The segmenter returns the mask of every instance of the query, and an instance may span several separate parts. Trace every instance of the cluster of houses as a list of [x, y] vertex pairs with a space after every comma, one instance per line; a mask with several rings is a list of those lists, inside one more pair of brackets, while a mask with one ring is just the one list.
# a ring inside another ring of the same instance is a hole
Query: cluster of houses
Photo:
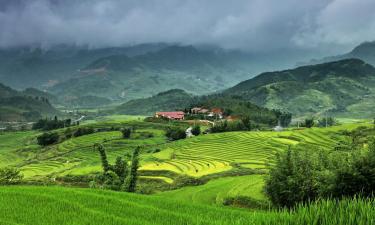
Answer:
[[172, 120], [184, 120], [185, 118], [185, 114], [194, 115], [204, 115], [208, 117], [218, 119], [222, 119], [223, 117], [223, 110], [219, 108], [215, 108], [209, 109], [199, 107], [195, 107], [186, 112], [186, 113], [182, 111], [161, 112], [156, 112], [155, 115], [156, 118], [164, 118]]

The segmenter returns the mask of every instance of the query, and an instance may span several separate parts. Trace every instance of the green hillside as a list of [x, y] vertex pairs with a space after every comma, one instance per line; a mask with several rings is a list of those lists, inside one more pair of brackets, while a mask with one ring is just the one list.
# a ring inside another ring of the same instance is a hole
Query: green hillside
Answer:
[[122, 114], [135, 115], [152, 115], [158, 111], [173, 111], [178, 109], [182, 109], [189, 106], [189, 105], [193, 104], [194, 98], [191, 94], [179, 89], [175, 89], [160, 93], [151, 97], [140, 99], [132, 100], [128, 102], [121, 105], [115, 109], [116, 113]]
[[119, 224], [150, 225], [186, 224], [193, 225], [213, 224], [217, 225], [252, 224], [318, 224], [326, 225], [331, 224], [344, 225], [371, 224], [375, 222], [372, 216], [375, 212], [373, 206], [374, 202], [370, 200], [361, 200], [343, 201], [339, 203], [325, 201], [305, 207], [298, 207], [295, 212], [281, 211], [262, 212], [258, 211], [253, 212], [228, 208], [222, 208], [182, 202], [153, 196], [146, 196], [100, 190], [78, 189], [58, 187], [0, 187], [0, 224], [5, 225], [21, 224], [68, 225], [80, 225], [84, 224], [97, 225], [115, 225]]
[[1, 84], [0, 85], [0, 121], [33, 121], [38, 119], [44, 116], [52, 116], [60, 114], [49, 102], [48, 95], [42, 92], [34, 90], [28, 89], [22, 92], [19, 92]]
[[313, 115], [328, 112], [331, 114], [365, 118], [374, 116], [370, 108], [375, 104], [374, 100], [375, 90], [375, 68], [358, 59], [347, 59], [339, 61], [309, 66], [304, 66], [289, 70], [263, 73], [252, 79], [242, 82], [224, 92], [229, 95], [239, 95], [248, 100], [264, 107], [281, 109], [289, 111], [296, 115], [304, 115], [308, 114]]

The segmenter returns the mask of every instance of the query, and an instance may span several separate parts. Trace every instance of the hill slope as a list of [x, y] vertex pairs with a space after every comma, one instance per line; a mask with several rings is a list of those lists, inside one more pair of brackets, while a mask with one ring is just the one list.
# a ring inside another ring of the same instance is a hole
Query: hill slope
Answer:
[[48, 97], [45, 97], [49, 95], [40, 91], [28, 89], [22, 92], [19, 92], [8, 87], [0, 83], [0, 121], [30, 121], [38, 119], [43, 116], [52, 116], [60, 114], [50, 103]]
[[329, 111], [335, 114], [348, 115], [356, 117], [367, 117], [372, 116], [372, 106], [375, 106], [374, 95], [375, 97], [375, 68], [358, 59], [347, 59], [339, 61], [309, 66], [305, 66], [290, 70], [263, 73], [252, 79], [242, 82], [235, 86], [225, 91], [225, 94], [232, 95], [239, 95], [248, 100], [261, 106], [286, 110], [298, 115], [307, 114], [315, 114]]

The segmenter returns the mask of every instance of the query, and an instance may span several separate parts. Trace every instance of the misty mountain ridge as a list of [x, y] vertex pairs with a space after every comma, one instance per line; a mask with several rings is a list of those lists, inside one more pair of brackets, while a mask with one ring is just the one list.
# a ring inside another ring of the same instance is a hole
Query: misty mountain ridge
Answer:
[[344, 60], [314, 65], [304, 66], [289, 70], [263, 73], [249, 80], [244, 81], [224, 92], [226, 95], [238, 95], [249, 101], [261, 106], [289, 111], [296, 115], [314, 115], [328, 112], [335, 115], [349, 115], [355, 117], [361, 117], [372, 116], [372, 107], [375, 106], [375, 68], [371, 65], [359, 59], [344, 59]]
[[45, 116], [50, 117], [61, 114], [50, 103], [49, 99], [47, 97], [51, 97], [50, 95], [34, 89], [27, 89], [23, 91], [17, 91], [0, 83], [0, 121], [34, 121]]

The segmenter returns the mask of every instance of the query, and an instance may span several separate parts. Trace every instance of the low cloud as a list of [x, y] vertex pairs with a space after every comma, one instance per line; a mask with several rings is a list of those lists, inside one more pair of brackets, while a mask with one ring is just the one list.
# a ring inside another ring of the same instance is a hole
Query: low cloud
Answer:
[[224, 0], [83, 0], [0, 0], [0, 46], [4, 47], [35, 44], [46, 46], [63, 43], [67, 44], [88, 45], [94, 47], [119, 46], [153, 42], [166, 42], [186, 44], [210, 44], [228, 48], [240, 49], [252, 51], [272, 51], [286, 49], [320, 49], [320, 51], [343, 51], [363, 41], [375, 39], [375, 2], [371, 0], [241, 0], [230, 1]]

